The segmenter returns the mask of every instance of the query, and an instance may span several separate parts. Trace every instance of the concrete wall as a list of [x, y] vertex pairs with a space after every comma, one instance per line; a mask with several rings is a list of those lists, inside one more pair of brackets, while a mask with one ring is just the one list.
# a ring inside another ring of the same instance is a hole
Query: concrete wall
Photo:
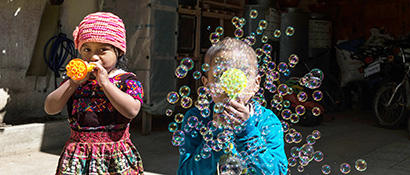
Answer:
[[[33, 1], [23, 0], [5, 0], [0, 2], [0, 21], [2, 21], [0, 28], [1, 33], [0, 38], [0, 89], [2, 89], [0, 96], [0, 123], [4, 122], [8, 124], [16, 124], [39, 120], [46, 116], [43, 110], [43, 103], [45, 98], [50, 91], [54, 90], [54, 78], [51, 73], [47, 76], [25, 76], [29, 67], [35, 44], [37, 39], [38, 31], [41, 19], [47, 0], [37, 0]], [[72, 38], [72, 32], [76, 26], [86, 14], [97, 11], [97, 0], [84, 1], [80, 0], [66, 0], [61, 8], [62, 31]]]

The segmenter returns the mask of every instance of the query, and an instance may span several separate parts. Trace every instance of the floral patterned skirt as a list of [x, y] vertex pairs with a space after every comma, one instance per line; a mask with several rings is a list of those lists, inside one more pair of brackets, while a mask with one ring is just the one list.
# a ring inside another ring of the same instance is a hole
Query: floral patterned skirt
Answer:
[[143, 169], [142, 160], [136, 148], [132, 143], [129, 137], [129, 132], [128, 128], [122, 131], [100, 132], [82, 132], [71, 130], [71, 136], [69, 140], [65, 145], [64, 149], [60, 157], [56, 174], [60, 175], [83, 174], [101, 174], [106, 175], [113, 174], [130, 175], [143, 174]]

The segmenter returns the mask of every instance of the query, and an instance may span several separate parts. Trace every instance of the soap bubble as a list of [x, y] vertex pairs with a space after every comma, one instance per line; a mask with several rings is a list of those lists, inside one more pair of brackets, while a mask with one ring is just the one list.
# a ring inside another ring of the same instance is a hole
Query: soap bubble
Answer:
[[266, 20], [260, 20], [258, 26], [259, 27], [263, 29], [266, 29], [267, 25], [268, 24]]
[[209, 71], [210, 65], [208, 63], [204, 63], [204, 65], [203, 63], [201, 67], [203, 72], [205, 72]]
[[313, 146], [306, 144], [305, 144], [300, 148], [299, 155], [299, 159], [303, 161], [311, 161], [313, 158], [314, 150]]
[[299, 172], [303, 172], [304, 170], [304, 166], [300, 165], [297, 167], [297, 171]]
[[201, 72], [199, 71], [194, 71], [193, 73], [193, 77], [195, 80], [199, 80], [201, 77]]
[[296, 132], [293, 136], [293, 142], [296, 143], [300, 143], [302, 140], [302, 134], [300, 132]]
[[263, 43], [267, 43], [268, 41], [268, 37], [264, 35], [263, 37], [262, 35], [261, 42]]
[[179, 92], [179, 93], [181, 97], [185, 97], [190, 95], [191, 89], [186, 85], [184, 85], [180, 87]]
[[220, 34], [219, 36], [218, 33], [214, 32], [210, 34], [209, 39], [210, 40], [212, 44], [214, 44], [218, 42], [219, 42], [220, 38]]
[[324, 158], [324, 156], [322, 152], [320, 151], [316, 151], [313, 155], [313, 157], [316, 162], [321, 162]]
[[168, 126], [168, 127], [169, 132], [175, 132], [178, 128], [178, 124], [174, 122], [171, 122]]
[[355, 161], [355, 167], [357, 170], [362, 172], [366, 170], [367, 169], [367, 165], [366, 161], [362, 159], [359, 159]]
[[263, 29], [260, 27], [259, 26], [256, 30], [256, 34], [259, 35], [261, 35], [263, 33]]
[[295, 54], [291, 54], [288, 59], [289, 60], [289, 64], [297, 64], [299, 61], [299, 59], [297, 55]]
[[293, 141], [293, 137], [290, 133], [286, 133], [288, 134], [285, 134], [284, 139], [285, 137], [285, 142], [288, 143], [292, 143]]
[[204, 108], [206, 109], [203, 109], [200, 113], [202, 117], [206, 118], [210, 116], [210, 109], [208, 108]]
[[165, 116], [169, 116], [168, 117], [172, 115], [173, 111], [172, 109], [166, 109], [165, 114], [167, 115]]
[[255, 49], [255, 52], [258, 58], [260, 58], [264, 55], [264, 51], [260, 48], [256, 48], [258, 49]]
[[185, 135], [183, 131], [179, 130], [178, 130], [174, 132], [172, 138], [172, 144], [175, 146], [182, 146], [184, 143]]
[[323, 165], [321, 169], [323, 174], [327, 175], [331, 173], [331, 167], [328, 165]]
[[292, 113], [291, 110], [287, 109], [284, 109], [281, 113], [283, 119], [285, 120], [289, 120], [290, 118]]
[[350, 173], [351, 169], [350, 165], [347, 163], [342, 163], [340, 166], [340, 170], [343, 174], [347, 174]]
[[240, 28], [241, 27], [243, 27], [246, 23], [245, 17], [244, 19], [243, 17], [239, 19]]
[[198, 136], [198, 132], [195, 130], [194, 129], [191, 133], [191, 137], [194, 138]]
[[313, 145], [316, 141], [316, 139], [312, 136], [314, 135], [308, 135], [306, 138], [306, 143], [310, 145]]
[[284, 133], [288, 132], [289, 128], [289, 124], [287, 122], [283, 121], [281, 121], [282, 123], [282, 128]]
[[308, 98], [308, 96], [306, 92], [300, 91], [297, 95], [298, 100], [301, 102], [306, 102], [306, 101]]
[[288, 100], [284, 100], [283, 102], [283, 106], [286, 108], [289, 108], [291, 104], [292, 103]]
[[213, 133], [208, 131], [209, 132], [204, 133], [203, 138], [206, 142], [207, 142], [213, 139]]
[[282, 73], [283, 73], [288, 69], [288, 65], [284, 62], [280, 62], [278, 65], [278, 71]]
[[289, 36], [293, 36], [295, 32], [295, 30], [292, 26], [288, 26], [286, 30], [286, 35]]
[[315, 101], [319, 101], [323, 99], [323, 93], [319, 90], [315, 90], [312, 94], [312, 96]]
[[270, 54], [272, 50], [272, 46], [269, 44], [264, 44], [262, 47], [263, 50], [265, 54]]
[[281, 34], [281, 31], [278, 29], [277, 29], [273, 32], [273, 36], [276, 38], [279, 38]]
[[217, 113], [222, 113], [224, 109], [224, 107], [223, 103], [219, 103], [221, 102], [217, 103], [214, 105], [214, 112]]
[[181, 101], [181, 106], [186, 109], [191, 107], [192, 105], [192, 99], [189, 97], [186, 96], [182, 98]]
[[251, 19], [256, 19], [258, 15], [258, 11], [254, 9], [251, 10], [249, 15]]
[[174, 119], [176, 123], [182, 123], [184, 119], [184, 115], [180, 113], [176, 114]]
[[237, 28], [236, 30], [235, 28], [234, 35], [236, 38], [240, 38], [243, 37], [244, 33], [242, 29], [241, 28]]
[[236, 27], [239, 25], [239, 17], [236, 16], [231, 19], [232, 24]]
[[187, 121], [187, 125], [192, 128], [196, 127], [198, 124], [198, 118], [195, 116], [190, 116]]
[[180, 65], [183, 65], [187, 67], [188, 69], [188, 71], [193, 69], [194, 65], [194, 61], [190, 58], [188, 57], [183, 58], [180, 62]]
[[312, 114], [315, 116], [319, 116], [321, 113], [321, 111], [319, 107], [313, 107], [312, 110]]
[[288, 86], [285, 84], [280, 84], [278, 87], [278, 93], [281, 95], [285, 95], [287, 92]]
[[215, 31], [219, 36], [223, 35], [224, 31], [223, 27], [219, 26], [215, 29]]
[[183, 65], [179, 65], [176, 69], [175, 72], [175, 76], [176, 74], [177, 78], [183, 79], [182, 78], [186, 77], [187, 73], [188, 73], [188, 69], [187, 66]]
[[313, 138], [317, 140], [320, 139], [321, 135], [320, 131], [316, 130], [315, 130], [313, 131], [312, 132], [312, 136], [315, 137]]
[[302, 105], [297, 105], [295, 108], [296, 113], [300, 116], [304, 115], [306, 111], [305, 107]]
[[179, 98], [179, 96], [177, 92], [173, 91], [171, 92], [169, 92], [167, 96], [167, 100], [170, 104], [174, 104], [178, 102]]
[[292, 157], [288, 159], [288, 164], [291, 168], [292, 167], [296, 166], [297, 162], [297, 159], [293, 157]]

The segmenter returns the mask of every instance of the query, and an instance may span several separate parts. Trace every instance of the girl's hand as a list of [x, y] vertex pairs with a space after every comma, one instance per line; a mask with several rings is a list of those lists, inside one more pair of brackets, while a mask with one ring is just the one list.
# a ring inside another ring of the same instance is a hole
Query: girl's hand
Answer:
[[110, 83], [109, 79], [108, 78], [108, 74], [107, 70], [99, 63], [97, 62], [93, 62], [89, 64], [94, 64], [95, 66], [95, 70], [92, 72], [96, 78], [97, 82], [98, 82], [99, 86], [103, 86], [108, 83]]
[[216, 119], [217, 120], [221, 121], [222, 120], [222, 122], [230, 127], [234, 128], [235, 126], [240, 125], [244, 122], [248, 120], [250, 116], [250, 111], [249, 107], [246, 106], [244, 102], [240, 99], [239, 101], [232, 100], [226, 105], [224, 110], [222, 113], [226, 119], [221, 119], [221, 116], [217, 116]]

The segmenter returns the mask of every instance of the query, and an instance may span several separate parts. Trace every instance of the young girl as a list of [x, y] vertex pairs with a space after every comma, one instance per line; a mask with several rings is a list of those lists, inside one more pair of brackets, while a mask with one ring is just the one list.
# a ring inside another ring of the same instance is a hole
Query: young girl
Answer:
[[81, 81], [70, 79], [65, 80], [60, 87], [48, 95], [45, 101], [44, 110], [50, 115], [59, 113], [67, 103], [71, 134], [60, 157], [56, 174], [143, 174], [142, 161], [138, 152], [129, 137], [129, 123], [138, 113], [142, 105], [143, 91], [142, 86], [135, 75], [121, 69], [125, 64], [126, 43], [125, 28], [121, 19], [112, 13], [98, 12], [86, 16], [73, 33], [75, 46], [79, 51], [82, 59], [95, 65], [94, 71]]
[[[257, 174], [276, 175], [287, 174], [288, 164], [284, 148], [283, 131], [281, 122], [272, 111], [263, 107], [255, 101], [251, 99], [259, 88], [260, 78], [257, 72], [257, 61], [256, 54], [253, 49], [244, 42], [239, 40], [227, 37], [210, 48], [205, 55], [205, 63], [210, 65], [209, 71], [202, 77], [202, 83], [210, 89], [210, 94], [213, 102], [210, 106], [211, 111], [209, 116], [204, 116], [201, 110], [196, 107], [192, 108], [186, 112], [183, 123], [181, 127], [185, 132], [183, 142], [184, 143], [180, 148], [180, 153], [179, 166], [177, 174], [182, 175], [188, 174], [193, 175], [238, 174]], [[247, 74], [247, 86], [244, 95], [228, 102], [221, 112], [217, 113], [215, 106], [226, 99], [226, 95], [218, 95], [215, 84], [218, 80], [217, 72], [222, 69], [224, 62], [228, 68], [235, 68], [242, 71]], [[214, 121], [223, 125], [228, 128], [236, 128], [234, 127], [240, 125], [244, 128], [234, 134], [234, 144], [227, 144], [230, 137], [228, 136], [229, 130], [214, 129], [210, 129]], [[241, 169], [242, 165], [236, 164], [226, 164], [235, 157], [240, 157], [241, 161], [247, 164], [243, 170]], [[211, 140], [212, 136], [216, 136], [217, 139]]]

